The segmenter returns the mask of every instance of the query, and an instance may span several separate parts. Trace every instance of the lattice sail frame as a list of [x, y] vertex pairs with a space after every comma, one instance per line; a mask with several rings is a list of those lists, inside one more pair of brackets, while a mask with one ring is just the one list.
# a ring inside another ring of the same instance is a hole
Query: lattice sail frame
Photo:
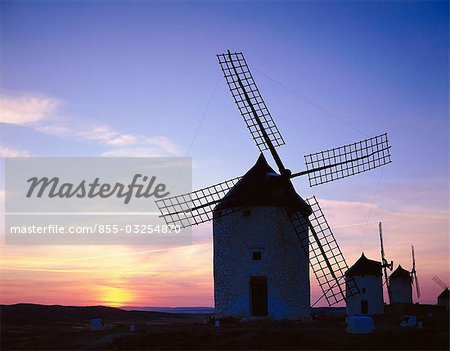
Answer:
[[[286, 144], [280, 133], [258, 89], [248, 66], [242, 53], [225, 53], [217, 55], [218, 60], [228, 86], [236, 104], [258, 148], [261, 152], [269, 149], [259, 125], [253, 114], [252, 107], [260, 119], [262, 125], [275, 148], [276, 147]], [[248, 97], [251, 104], [247, 101], [246, 94]]]
[[164, 219], [168, 225], [177, 225], [183, 228], [203, 223], [212, 220], [213, 210], [217, 204], [226, 194], [242, 177], [237, 177], [226, 181], [189, 193], [163, 199], [155, 201]]
[[[346, 279], [344, 273], [348, 270], [348, 266], [328, 223], [318, 203], [317, 198], [313, 197], [306, 199], [312, 210], [312, 213], [309, 219], [309, 223], [298, 211], [288, 215], [304, 251], [309, 256], [310, 265], [322, 291], [325, 298], [330, 306], [339, 303], [349, 297], [359, 293], [359, 289], [354, 279], [350, 277]], [[304, 233], [309, 230], [309, 235], [305, 236]]]
[[386, 133], [351, 144], [311, 154], [305, 155], [305, 162], [309, 179], [310, 187], [330, 182], [339, 179], [344, 178], [370, 170], [387, 164], [391, 162], [390, 147], [388, 141], [387, 134]]

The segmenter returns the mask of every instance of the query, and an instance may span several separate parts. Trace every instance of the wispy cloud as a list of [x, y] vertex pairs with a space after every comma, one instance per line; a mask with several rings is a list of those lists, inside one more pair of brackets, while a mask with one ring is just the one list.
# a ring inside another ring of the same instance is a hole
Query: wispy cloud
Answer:
[[[385, 230], [385, 240], [389, 251], [407, 264], [411, 262], [409, 258], [411, 244], [420, 243], [417, 251], [428, 252], [433, 252], [442, 259], [442, 263], [448, 259], [448, 236], [449, 214], [445, 211], [438, 212], [429, 210], [425, 207], [412, 210], [408, 207], [400, 208], [393, 210], [378, 206], [374, 204], [362, 202], [338, 201], [325, 199], [320, 202], [326, 216], [335, 233], [345, 244], [346, 249], [352, 258], [358, 256], [362, 250], [367, 251], [377, 257], [379, 256], [379, 243], [378, 222], [381, 221]], [[432, 240], [423, 240], [431, 234]], [[369, 213], [372, 220], [368, 221]], [[395, 197], [395, 192], [390, 195]]]
[[27, 150], [21, 150], [15, 149], [11, 147], [5, 146], [1, 146], [0, 144], [0, 158], [11, 157], [30, 157], [31, 155], [31, 153]]
[[[110, 148], [100, 154], [104, 156], [179, 156], [181, 152], [179, 147], [170, 138], [163, 136], [150, 136], [139, 134], [133, 134], [126, 131], [120, 131], [103, 124], [93, 123], [89, 125], [79, 123], [75, 120], [62, 117], [59, 112], [62, 102], [58, 99], [38, 94], [1, 94], [0, 99], [1, 117], [0, 122], [2, 123], [25, 126], [42, 133], [60, 138], [66, 138], [81, 141], [94, 142], [101, 146]], [[11, 148], [6, 148], [10, 155], [14, 154]], [[16, 153], [18, 157], [23, 154]]]
[[61, 102], [57, 99], [36, 94], [2, 94], [0, 97], [0, 122], [5, 123], [19, 125], [31, 125], [41, 121], [55, 119], [55, 113]]
[[122, 133], [107, 126], [97, 126], [87, 130], [85, 129], [81, 130], [74, 126], [69, 126], [69, 124], [51, 124], [49, 125], [36, 127], [35, 129], [43, 133], [62, 138], [71, 138], [77, 140], [94, 142], [105, 147], [109, 147], [109, 150], [103, 151], [100, 156], [139, 157], [150, 157], [177, 156], [181, 154], [180, 148], [170, 138], [163, 136], [148, 136], [137, 134]]

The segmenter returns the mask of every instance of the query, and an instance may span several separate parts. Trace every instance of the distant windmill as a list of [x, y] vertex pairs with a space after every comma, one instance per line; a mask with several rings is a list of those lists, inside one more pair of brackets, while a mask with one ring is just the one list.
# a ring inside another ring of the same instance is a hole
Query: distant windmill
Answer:
[[373, 260], [369, 259], [362, 253], [361, 257], [352, 265], [346, 273], [346, 282], [351, 283], [353, 279], [360, 290], [360, 294], [350, 295], [346, 295], [346, 312], [347, 316], [358, 315], [379, 315], [384, 313], [383, 290], [382, 281], [383, 277], [382, 272], [382, 264], [377, 260]]
[[[315, 196], [304, 201], [296, 192], [290, 179], [308, 174], [310, 186], [314, 186], [350, 176], [391, 163], [387, 133], [355, 143], [305, 156], [306, 170], [294, 173], [285, 167], [275, 148], [285, 143], [257, 87], [242, 53], [228, 52], [217, 56], [226, 81], [236, 104], [261, 154], [256, 164], [244, 175], [191, 193], [158, 200], [157, 204], [166, 223], [185, 227], [213, 220], [214, 234], [214, 271], [216, 311], [223, 315], [250, 316], [266, 316], [278, 318], [290, 318], [289, 311], [296, 307], [300, 312], [309, 301], [309, 279], [308, 260], [329, 305], [335, 304], [345, 299], [344, 273], [349, 268]], [[278, 169], [279, 175], [268, 165], [263, 155], [268, 149]], [[303, 253], [295, 253], [295, 246], [291, 239], [299, 238]], [[346, 296], [358, 293], [358, 287], [353, 283]], [[303, 284], [305, 290], [297, 290], [298, 284]], [[302, 306], [295, 305], [302, 299]]]
[[383, 239], [382, 222], [379, 222], [379, 228], [380, 246], [382, 262], [382, 266], [384, 273], [385, 282], [387, 289], [389, 301], [390, 303], [391, 297], [390, 285], [387, 271], [388, 267], [391, 272], [393, 268], [393, 263], [392, 259], [390, 263], [389, 264], [385, 257], [385, 253], [384, 248]]
[[415, 257], [414, 246], [411, 246], [412, 261], [411, 280], [413, 285], [415, 285], [416, 289], [417, 297], [419, 300], [421, 292], [420, 291], [419, 280], [418, 282], [417, 274], [415, 266]]
[[450, 294], [448, 286], [439, 278], [439, 277], [435, 276], [432, 278], [435, 283], [443, 289], [443, 290], [440, 294], [437, 299], [437, 304], [444, 307], [448, 310], [449, 310], [449, 306]]
[[405, 270], [400, 264], [389, 277], [390, 300], [390, 304], [413, 304], [413, 298], [412, 287], [415, 285], [418, 300], [420, 297], [420, 288], [416, 270], [415, 265], [415, 257], [414, 248], [415, 247], [411, 246], [412, 254], [412, 267], [411, 271]]
[[435, 276], [432, 279], [435, 283], [443, 289], [448, 289], [448, 287], [439, 277]]

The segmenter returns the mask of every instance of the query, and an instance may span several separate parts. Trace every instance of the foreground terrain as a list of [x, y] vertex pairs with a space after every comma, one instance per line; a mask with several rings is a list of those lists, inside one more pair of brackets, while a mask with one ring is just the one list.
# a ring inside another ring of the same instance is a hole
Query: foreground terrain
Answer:
[[[449, 350], [448, 313], [434, 313], [434, 317], [424, 320], [424, 328], [401, 328], [397, 317], [391, 314], [375, 320], [376, 331], [369, 335], [350, 335], [345, 332], [345, 321], [342, 315], [319, 314], [308, 323], [285, 321], [280, 322], [262, 321], [243, 322], [231, 321], [222, 321], [219, 329], [210, 320], [209, 315], [136, 311], [126, 311], [119, 309], [104, 307], [73, 307], [20, 304], [1, 307], [1, 350], [27, 350], [38, 349], [56, 350], [75, 349], [113, 349], [118, 350], [169, 349], [379, 349], [440, 349]], [[89, 331], [89, 320], [95, 317], [102, 318], [105, 322], [105, 330], [94, 332]], [[129, 332], [132, 323], [137, 327], [135, 332]]]

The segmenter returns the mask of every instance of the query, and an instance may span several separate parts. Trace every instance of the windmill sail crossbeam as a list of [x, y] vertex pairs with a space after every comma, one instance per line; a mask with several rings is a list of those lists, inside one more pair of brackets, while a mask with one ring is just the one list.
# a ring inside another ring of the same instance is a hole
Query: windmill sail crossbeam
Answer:
[[285, 143], [258, 89], [242, 53], [226, 53], [217, 55], [219, 62], [228, 86], [236, 104], [258, 148], [261, 152], [269, 149], [260, 126], [254, 115], [255, 111], [274, 148], [285, 144]]
[[435, 276], [433, 276], [432, 280], [443, 289], [447, 289], [448, 287], [439, 277]]
[[[345, 273], [348, 269], [347, 263], [325, 218], [316, 198], [313, 197], [306, 200], [313, 211], [308, 223], [300, 213], [296, 212], [290, 215], [291, 222], [304, 250], [309, 256], [311, 268], [329, 305], [333, 305], [345, 299], [344, 292], [346, 291], [345, 284]], [[352, 296], [360, 292], [354, 280], [350, 277], [347, 281], [347, 296]], [[310, 226], [310, 236], [304, 235], [305, 231], [308, 231]]]
[[387, 164], [391, 162], [390, 147], [386, 133], [374, 137], [351, 144], [307, 155], [304, 155], [307, 171], [301, 173], [308, 174], [310, 186], [315, 186], [364, 172]]
[[212, 216], [213, 210], [216, 205], [226, 194], [242, 177], [237, 177], [187, 194], [184, 194], [159, 200], [156, 203], [161, 213], [161, 215], [168, 225], [177, 225], [183, 228], [203, 223], [212, 220]]

